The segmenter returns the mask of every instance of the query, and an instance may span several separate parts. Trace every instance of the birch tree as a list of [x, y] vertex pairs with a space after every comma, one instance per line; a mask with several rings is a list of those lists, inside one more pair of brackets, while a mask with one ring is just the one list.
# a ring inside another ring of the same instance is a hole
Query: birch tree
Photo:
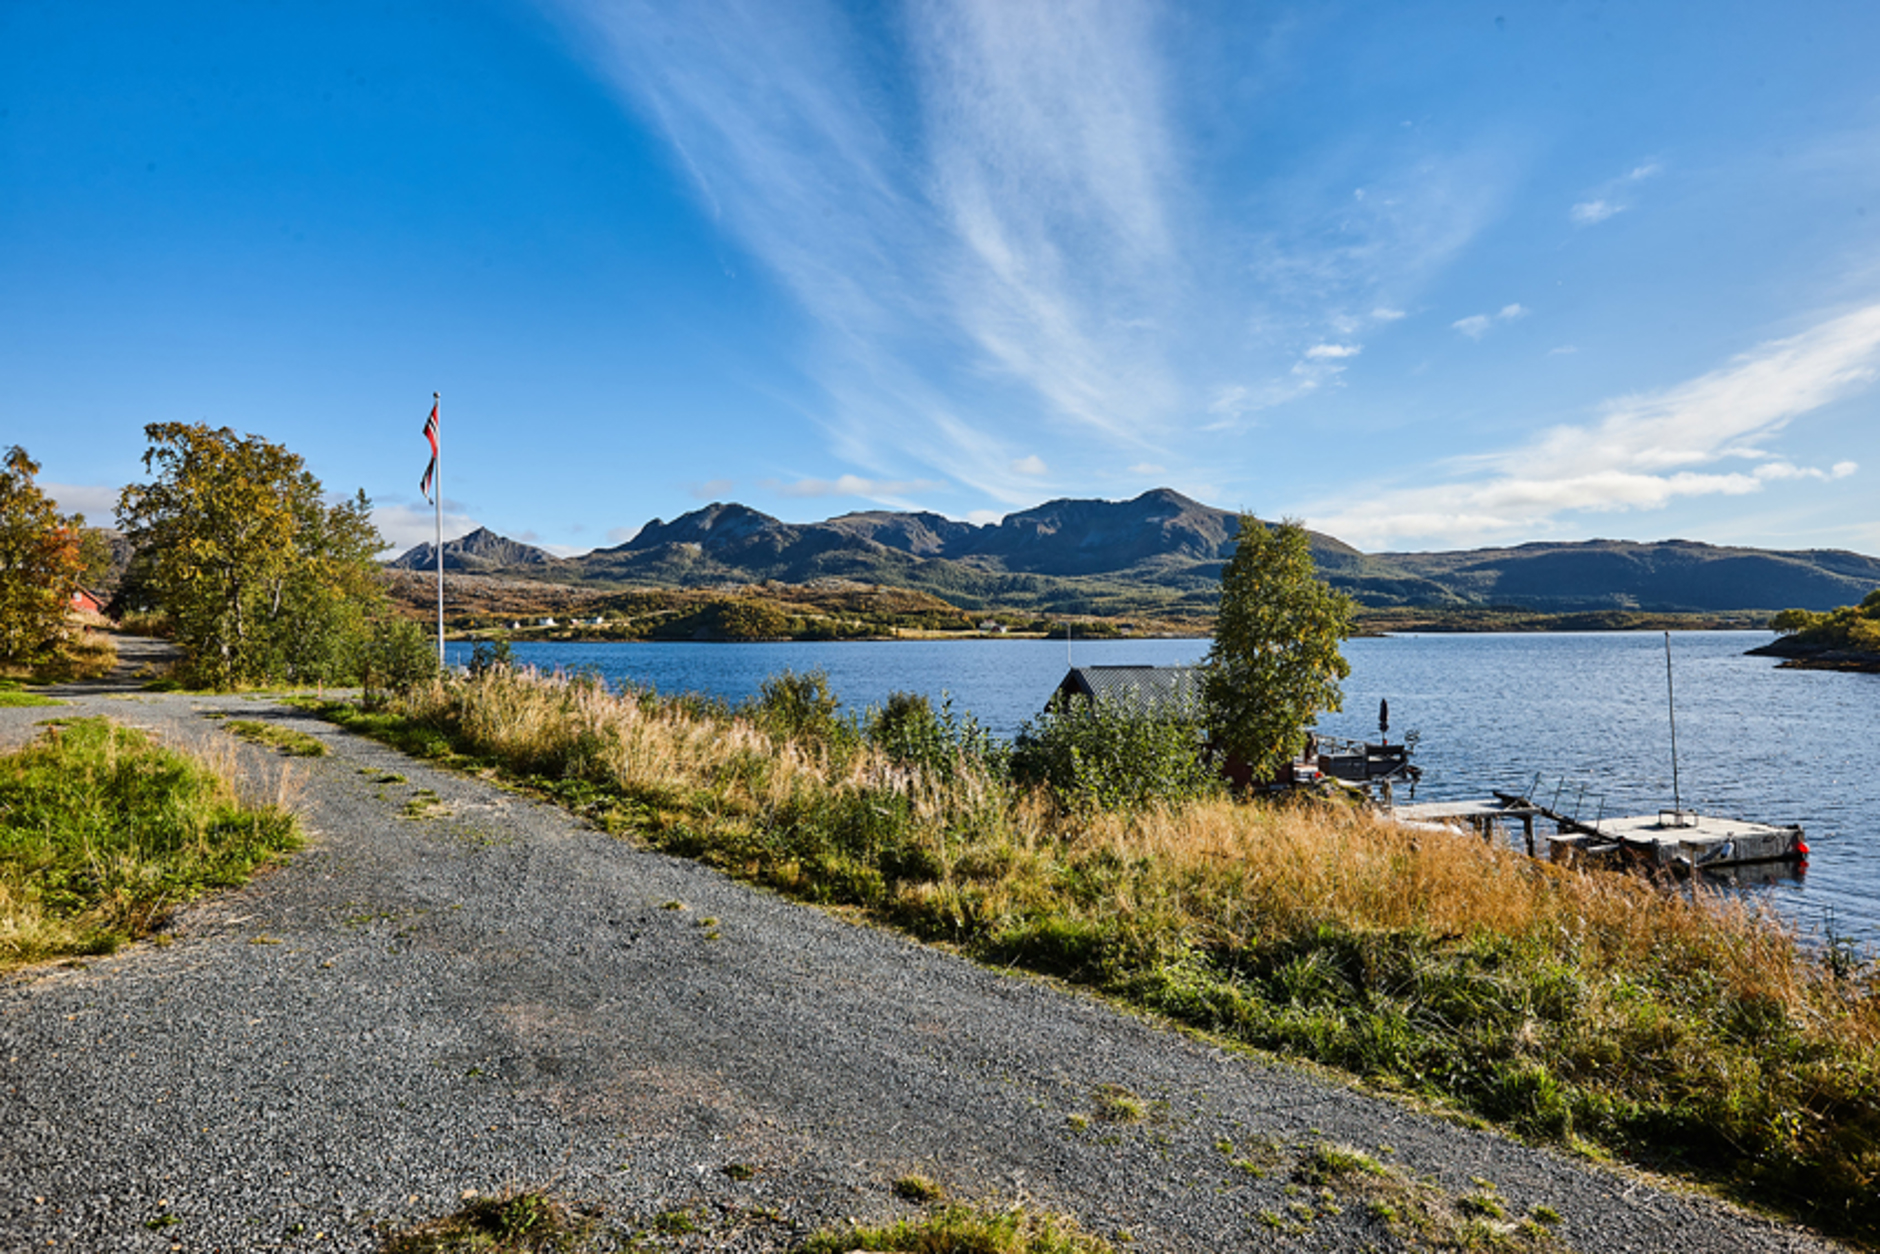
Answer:
[[1205, 692], [1216, 743], [1251, 766], [1254, 780], [1269, 779], [1303, 746], [1305, 735], [1321, 712], [1341, 709], [1340, 681], [1350, 674], [1339, 647], [1350, 633], [1351, 600], [1318, 579], [1304, 526], [1290, 519], [1271, 527], [1248, 513], [1241, 516], [1236, 551], [1223, 569], [1221, 599], [1214, 641], [1206, 662]]

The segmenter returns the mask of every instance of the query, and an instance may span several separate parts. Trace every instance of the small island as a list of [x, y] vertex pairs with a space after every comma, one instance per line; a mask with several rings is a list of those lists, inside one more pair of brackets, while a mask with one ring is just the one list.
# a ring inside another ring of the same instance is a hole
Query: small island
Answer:
[[1770, 628], [1780, 633], [1779, 639], [1749, 651], [1750, 655], [1782, 658], [1782, 667], [1880, 673], [1880, 589], [1874, 590], [1858, 604], [1820, 613], [1799, 609], [1783, 610], [1770, 621]]

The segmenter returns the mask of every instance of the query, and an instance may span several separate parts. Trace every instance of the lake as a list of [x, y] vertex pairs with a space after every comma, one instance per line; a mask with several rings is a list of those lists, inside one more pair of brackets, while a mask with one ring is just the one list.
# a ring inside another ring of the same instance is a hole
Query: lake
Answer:
[[[1486, 796], [1491, 789], [1520, 791], [1584, 816], [1653, 812], [1673, 799], [1664, 638], [1659, 633], [1410, 634], [1350, 640], [1343, 712], [1324, 715], [1318, 727], [1331, 735], [1376, 739], [1379, 700], [1389, 699], [1392, 740], [1418, 731], [1419, 800]], [[1873, 836], [1880, 819], [1880, 676], [1778, 669], [1774, 661], [1743, 654], [1772, 636], [1758, 632], [1684, 632], [1670, 638], [1676, 699], [1679, 793], [1686, 807], [1767, 823], [1802, 823], [1813, 854], [1805, 871], [1774, 870], [1749, 892], [1804, 928], [1880, 944], [1880, 857]], [[756, 695], [763, 678], [784, 670], [823, 669], [851, 709], [879, 705], [897, 689], [943, 697], [1007, 737], [1042, 706], [1067, 669], [1064, 640], [969, 640], [728, 645], [680, 643], [516, 644], [516, 659], [549, 670], [591, 669], [615, 684], [628, 681], [664, 692], [699, 691], [739, 702]], [[1075, 641], [1070, 653], [1078, 665], [1191, 663], [1206, 655], [1207, 640]], [[452, 644], [450, 661], [468, 661], [469, 645]]]

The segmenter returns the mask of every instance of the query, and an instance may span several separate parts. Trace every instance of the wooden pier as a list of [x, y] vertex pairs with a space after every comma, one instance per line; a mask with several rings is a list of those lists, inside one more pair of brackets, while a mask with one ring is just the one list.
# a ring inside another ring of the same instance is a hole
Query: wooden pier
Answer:
[[1590, 824], [1513, 794], [1496, 792], [1491, 799], [1421, 803], [1387, 808], [1390, 819], [1407, 825], [1457, 827], [1464, 823], [1476, 834], [1488, 840], [1510, 820], [1520, 821], [1528, 855], [1536, 854], [1535, 818], [1546, 818], [1556, 826], [1548, 842], [1551, 861], [1589, 859], [1633, 862], [1677, 872], [1780, 862], [1805, 862], [1809, 852], [1800, 825], [1772, 825], [1699, 814], [1691, 810], [1667, 809], [1655, 815], [1611, 817]]

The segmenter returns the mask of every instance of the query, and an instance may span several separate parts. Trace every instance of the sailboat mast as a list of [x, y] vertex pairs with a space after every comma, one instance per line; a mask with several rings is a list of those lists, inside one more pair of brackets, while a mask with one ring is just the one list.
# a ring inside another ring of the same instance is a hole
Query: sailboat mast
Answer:
[[1667, 676], [1667, 692], [1672, 766], [1673, 772], [1674, 811], [1682, 812], [1679, 781], [1675, 718], [1675, 699], [1672, 674], [1672, 665], [1669, 630], [1664, 633]]

